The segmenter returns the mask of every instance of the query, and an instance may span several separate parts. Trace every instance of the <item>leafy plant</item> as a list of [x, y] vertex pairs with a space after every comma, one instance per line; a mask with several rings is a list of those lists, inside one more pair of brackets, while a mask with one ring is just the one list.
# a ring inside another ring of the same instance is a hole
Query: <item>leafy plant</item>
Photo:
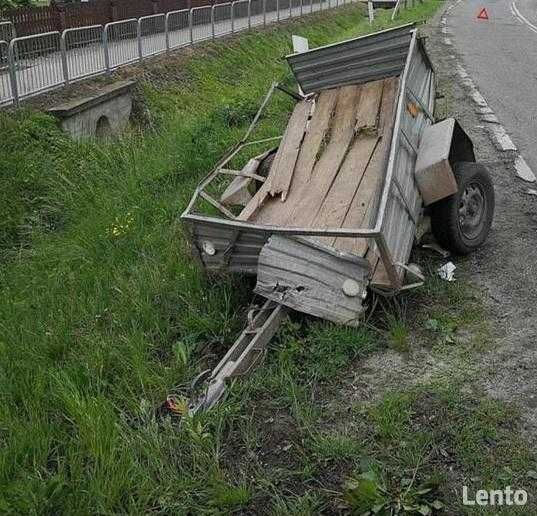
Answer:
[[425, 328], [430, 331], [436, 334], [437, 338], [437, 342], [440, 344], [455, 344], [457, 341], [455, 333], [456, 329], [455, 325], [452, 323], [446, 323], [436, 319], [430, 318], [425, 323]]
[[375, 471], [371, 469], [348, 481], [345, 487], [344, 497], [353, 513], [363, 516], [380, 515], [378, 516], [417, 515], [428, 516], [443, 508], [443, 504], [440, 500], [433, 498], [435, 487], [426, 483], [416, 486], [416, 474], [411, 478], [402, 478], [394, 489], [389, 489], [384, 481]]

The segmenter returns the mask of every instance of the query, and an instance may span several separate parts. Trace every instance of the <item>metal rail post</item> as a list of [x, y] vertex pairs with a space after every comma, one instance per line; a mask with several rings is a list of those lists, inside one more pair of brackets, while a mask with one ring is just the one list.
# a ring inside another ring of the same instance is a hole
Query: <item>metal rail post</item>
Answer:
[[106, 73], [110, 73], [110, 60], [109, 49], [108, 28], [108, 24], [106, 24], [104, 28], [102, 38], [104, 54], [105, 67], [105, 71]]
[[281, 21], [280, 20], [280, 15], [279, 0], [276, 0], [277, 19], [277, 22]]
[[190, 44], [193, 45], [193, 9], [190, 9], [189, 14], [189, 26], [190, 40]]
[[143, 52], [141, 34], [141, 25], [140, 20], [138, 20], [137, 25], [137, 34], [138, 52], [138, 56], [140, 61], [142, 60], [143, 56]]
[[289, 18], [293, 18], [292, 17], [293, 0], [289, 0]]
[[263, 26], [266, 27], [266, 0], [263, 0]]
[[212, 38], [214, 41], [215, 37], [215, 8], [216, 4], [213, 4], [211, 8], [211, 24]]
[[169, 12], [167, 12], [165, 18], [165, 35], [166, 53], [170, 52], [170, 45], [169, 26]]
[[8, 58], [9, 76], [11, 88], [11, 91], [13, 99], [13, 103], [18, 107], [19, 99], [16, 69], [16, 65], [14, 53], [14, 49], [16, 41], [16, 37], [10, 41], [8, 49]]
[[248, 0], [248, 29], [250, 32], [251, 28], [251, 0]]
[[66, 38], [66, 30], [64, 30], [61, 36], [60, 41], [60, 48], [62, 67], [62, 71], [65, 85], [69, 85], [69, 75], [67, 59]]
[[235, 11], [234, 8], [235, 2], [232, 2], [231, 5], [231, 31], [232, 35], [235, 31], [234, 30], [234, 20], [235, 16], [234, 15]]

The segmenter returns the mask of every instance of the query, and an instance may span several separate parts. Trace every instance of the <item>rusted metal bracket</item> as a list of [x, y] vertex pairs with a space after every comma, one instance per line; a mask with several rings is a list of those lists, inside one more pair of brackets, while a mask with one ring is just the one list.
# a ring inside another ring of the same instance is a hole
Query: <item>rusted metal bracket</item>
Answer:
[[215, 405], [223, 395], [226, 387], [226, 383], [235, 378], [247, 374], [260, 363], [266, 353], [266, 346], [276, 332], [286, 313], [285, 307], [273, 301], [267, 300], [260, 309], [251, 311], [248, 318], [250, 322], [233, 345], [209, 376], [203, 394], [190, 403], [188, 412], [192, 415], [200, 411], [209, 409]]
[[281, 84], [278, 83], [275, 88], [285, 93], [293, 98], [298, 102], [299, 102], [305, 99], [304, 95], [299, 95], [301, 94], [292, 91]]

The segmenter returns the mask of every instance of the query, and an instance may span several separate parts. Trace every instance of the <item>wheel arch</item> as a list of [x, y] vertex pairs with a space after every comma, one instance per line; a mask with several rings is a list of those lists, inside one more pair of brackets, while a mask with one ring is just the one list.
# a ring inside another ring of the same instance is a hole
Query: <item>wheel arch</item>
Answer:
[[453, 119], [454, 121], [449, 154], [449, 161], [452, 168], [453, 168], [457, 162], [476, 162], [476, 161], [473, 143], [471, 139], [464, 130], [456, 119]]

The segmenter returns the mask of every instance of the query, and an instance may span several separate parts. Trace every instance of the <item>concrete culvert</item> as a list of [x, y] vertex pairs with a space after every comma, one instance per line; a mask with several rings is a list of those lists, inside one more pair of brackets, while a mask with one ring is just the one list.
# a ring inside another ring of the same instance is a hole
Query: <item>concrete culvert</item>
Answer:
[[112, 134], [112, 130], [109, 119], [104, 115], [97, 120], [95, 131], [95, 137], [107, 137]]

